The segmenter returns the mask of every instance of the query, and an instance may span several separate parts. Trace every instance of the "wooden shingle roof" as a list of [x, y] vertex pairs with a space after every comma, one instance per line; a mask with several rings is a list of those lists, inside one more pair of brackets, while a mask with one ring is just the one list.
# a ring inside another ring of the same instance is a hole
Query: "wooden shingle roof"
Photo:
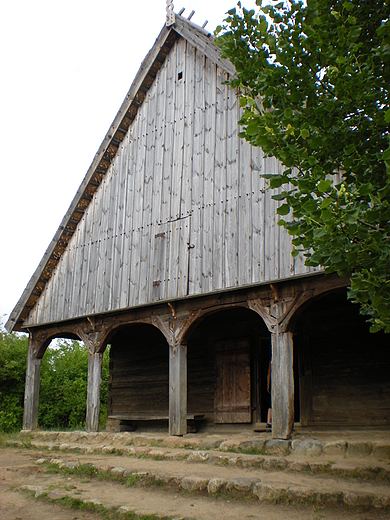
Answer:
[[50, 244], [25, 289], [21, 297], [11, 314], [5, 328], [10, 332], [24, 330], [23, 324], [30, 311], [35, 305], [51, 276], [92, 199], [94, 194], [100, 185], [141, 105], [158, 72], [170, 51], [175, 41], [182, 37], [229, 74], [234, 75], [236, 71], [230, 62], [221, 58], [221, 52], [214, 44], [212, 35], [200, 27], [176, 14], [175, 21], [172, 25], [163, 27], [153, 46], [145, 58], [120, 108], [94, 158], [91, 165]]

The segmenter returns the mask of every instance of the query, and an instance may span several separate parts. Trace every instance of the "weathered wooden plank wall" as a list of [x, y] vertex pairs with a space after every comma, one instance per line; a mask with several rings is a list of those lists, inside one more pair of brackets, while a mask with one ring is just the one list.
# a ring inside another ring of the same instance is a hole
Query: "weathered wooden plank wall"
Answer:
[[297, 334], [294, 338], [294, 348], [297, 349], [300, 360], [300, 377], [303, 400], [301, 400], [301, 417], [304, 423], [325, 426], [339, 425], [367, 427], [371, 426], [390, 425], [390, 385], [388, 376], [390, 369], [390, 354], [387, 337], [384, 333], [370, 334], [368, 325], [356, 306], [346, 300], [345, 292], [328, 295], [310, 305], [302, 315], [298, 324]]
[[285, 278], [309, 272], [300, 259], [292, 259], [290, 241], [286, 232], [277, 225], [276, 203], [266, 189], [266, 183], [258, 174], [278, 172], [281, 166], [273, 159], [265, 159], [261, 150], [252, 148], [238, 137], [238, 122], [240, 110], [236, 93], [225, 84], [227, 76], [225, 72], [184, 40], [178, 39], [157, 75], [110, 168], [88, 207], [51, 278], [27, 320], [26, 325], [48, 323], [150, 303]]
[[[251, 405], [260, 412], [260, 400], [266, 401], [266, 377], [270, 356], [270, 335], [259, 316], [247, 309], [237, 308], [212, 314], [206, 318], [189, 338], [187, 350], [187, 410], [189, 414], [204, 414], [208, 420], [214, 420], [214, 400], [217, 389], [216, 366], [217, 345], [221, 343], [237, 347], [243, 342], [249, 346], [252, 354], [250, 363], [247, 368], [251, 373], [250, 377], [253, 384]], [[135, 414], [168, 415], [168, 404], [169, 378], [168, 372], [169, 352], [168, 344], [160, 332], [152, 326], [140, 324], [122, 328], [111, 340], [110, 359], [110, 375], [108, 405], [108, 414]]]
[[118, 333], [112, 343], [110, 354], [110, 373], [108, 407], [108, 414], [123, 414], [138, 413], [168, 415], [169, 378], [168, 374], [169, 356], [169, 348], [162, 334], [152, 327], [146, 327], [141, 325], [126, 329]]

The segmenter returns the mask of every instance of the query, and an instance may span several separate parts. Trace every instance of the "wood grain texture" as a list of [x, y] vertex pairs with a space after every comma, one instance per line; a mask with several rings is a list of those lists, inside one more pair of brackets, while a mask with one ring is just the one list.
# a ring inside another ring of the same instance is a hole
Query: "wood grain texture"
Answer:
[[25, 387], [24, 404], [23, 425], [23, 429], [31, 430], [38, 428], [38, 415], [39, 397], [40, 373], [41, 359], [38, 359], [34, 354], [34, 342], [30, 335], [29, 342], [27, 360], [26, 382]]
[[150, 87], [112, 163], [83, 215], [48, 283], [26, 321], [26, 326], [55, 322], [164, 301], [283, 279], [310, 272], [304, 265], [291, 257], [291, 243], [286, 231], [278, 226], [277, 206], [259, 173], [278, 173], [282, 167], [273, 159], [264, 159], [261, 150], [252, 148], [238, 137], [238, 121], [240, 114], [237, 93], [224, 84], [227, 78], [226, 70], [182, 38], [175, 42]]
[[292, 432], [294, 421], [294, 386], [293, 363], [293, 334], [290, 332], [279, 333], [277, 330], [271, 337], [272, 347], [272, 372], [271, 381], [272, 411], [272, 437], [279, 439], [288, 439]]
[[100, 405], [100, 400], [102, 377], [102, 371], [103, 353], [93, 353], [89, 352], [88, 365], [88, 378], [87, 395], [86, 418], [86, 432], [97, 432], [99, 429]]

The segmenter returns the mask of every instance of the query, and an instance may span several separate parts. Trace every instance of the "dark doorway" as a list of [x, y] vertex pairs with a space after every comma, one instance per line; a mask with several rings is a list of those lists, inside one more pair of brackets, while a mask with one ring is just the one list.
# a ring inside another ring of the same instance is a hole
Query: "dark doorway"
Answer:
[[365, 317], [359, 314], [359, 306], [348, 301], [345, 290], [329, 293], [309, 304], [300, 315], [295, 328], [294, 345], [298, 351], [301, 401], [301, 423], [305, 425], [351, 427], [383, 426], [390, 425], [390, 353], [388, 336], [382, 333], [371, 334]]
[[270, 358], [270, 335], [261, 318], [254, 312], [244, 308], [233, 308], [211, 314], [201, 321], [188, 340], [188, 413], [204, 414], [211, 422], [219, 424], [242, 424], [266, 420], [269, 396], [266, 389], [266, 376]]

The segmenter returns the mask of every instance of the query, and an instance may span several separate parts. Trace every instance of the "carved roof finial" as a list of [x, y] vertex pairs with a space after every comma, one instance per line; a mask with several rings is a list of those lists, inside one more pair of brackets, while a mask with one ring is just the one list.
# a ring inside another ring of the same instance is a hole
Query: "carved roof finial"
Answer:
[[172, 0], [166, 0], [166, 26], [168, 26], [168, 27], [174, 24], [175, 22], [175, 15], [173, 9], [174, 9], [173, 2]]

